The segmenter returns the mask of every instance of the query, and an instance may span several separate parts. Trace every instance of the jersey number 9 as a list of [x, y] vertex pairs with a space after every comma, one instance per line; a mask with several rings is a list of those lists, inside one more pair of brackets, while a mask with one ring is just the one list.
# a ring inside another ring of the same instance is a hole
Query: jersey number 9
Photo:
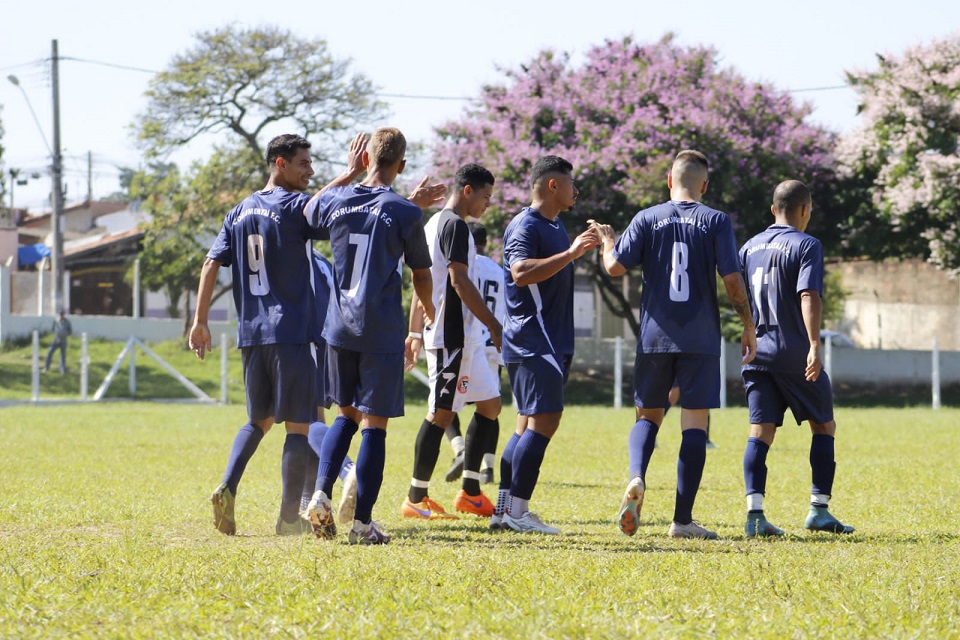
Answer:
[[264, 257], [264, 244], [263, 237], [258, 234], [252, 234], [247, 237], [247, 261], [249, 269], [252, 273], [249, 277], [249, 290], [252, 295], [261, 296], [268, 294], [270, 289], [266, 271], [266, 265]]

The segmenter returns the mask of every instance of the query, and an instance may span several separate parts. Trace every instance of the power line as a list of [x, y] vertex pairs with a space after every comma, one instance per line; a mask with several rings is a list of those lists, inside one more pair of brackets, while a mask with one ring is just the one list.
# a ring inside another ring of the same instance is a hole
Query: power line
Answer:
[[75, 57], [67, 56], [61, 56], [60, 59], [113, 68], [124, 70], [148, 73], [154, 74], [159, 73], [159, 71], [151, 69], [96, 60]]

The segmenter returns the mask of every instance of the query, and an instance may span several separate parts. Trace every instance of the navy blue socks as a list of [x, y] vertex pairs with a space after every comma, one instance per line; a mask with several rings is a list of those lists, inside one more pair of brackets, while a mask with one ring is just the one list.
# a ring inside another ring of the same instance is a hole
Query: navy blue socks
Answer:
[[832, 486], [834, 479], [836, 467], [835, 460], [835, 436], [824, 434], [814, 434], [812, 438], [809, 457], [812, 474], [812, 485], [811, 494], [828, 496], [832, 495]]
[[706, 455], [706, 431], [699, 429], [688, 429], [683, 431], [678, 462], [678, 477], [674, 518], [674, 522], [681, 524], [689, 524], [692, 520], [692, 511], [702, 477]]
[[224, 475], [223, 481], [235, 497], [238, 485], [247, 464], [257, 450], [258, 446], [264, 435], [263, 429], [249, 422], [239, 430], [235, 438]]
[[344, 459], [348, 453], [352, 438], [358, 429], [357, 423], [345, 416], [338, 416], [330, 427], [322, 442], [319, 458], [318, 471], [315, 490], [322, 491], [330, 498], [333, 486]]
[[743, 469], [746, 491], [746, 495], [757, 494], [765, 494], [765, 490], [767, 475], [766, 458], [770, 447], [759, 438], [749, 437], [747, 443], [743, 458]]
[[638, 420], [631, 431], [628, 438], [629, 469], [631, 478], [638, 476], [645, 479], [646, 471], [655, 448], [659, 426], [648, 420]]
[[[378, 497], [382, 483], [385, 460], [385, 446], [386, 430], [377, 428], [364, 428], [361, 434], [361, 443], [356, 462], [358, 488], [356, 509], [354, 519], [368, 525], [371, 521], [372, 508]], [[437, 429], [442, 438], [444, 431]]]
[[307, 435], [288, 433], [284, 442], [281, 467], [282, 483], [282, 494], [280, 516], [283, 521], [288, 522], [296, 521], [299, 516], [300, 503], [306, 476], [308, 459], [311, 452]]
[[513, 455], [513, 477], [511, 489], [512, 497], [529, 500], [537, 483], [543, 458], [550, 439], [543, 435], [535, 432], [528, 428], [519, 439], [515, 447]]

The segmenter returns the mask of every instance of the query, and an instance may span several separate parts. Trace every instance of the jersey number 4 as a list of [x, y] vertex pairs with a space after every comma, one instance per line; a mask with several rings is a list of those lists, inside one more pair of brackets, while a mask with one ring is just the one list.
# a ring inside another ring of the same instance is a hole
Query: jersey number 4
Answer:
[[252, 295], [261, 296], [268, 294], [270, 290], [269, 282], [267, 278], [266, 267], [264, 256], [264, 241], [262, 236], [258, 234], [247, 235], [247, 261], [249, 269], [252, 273], [249, 277], [249, 290]]

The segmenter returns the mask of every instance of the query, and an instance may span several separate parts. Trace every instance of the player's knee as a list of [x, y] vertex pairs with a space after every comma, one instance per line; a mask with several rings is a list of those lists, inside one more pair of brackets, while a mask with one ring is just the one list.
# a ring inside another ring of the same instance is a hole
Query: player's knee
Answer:
[[479, 414], [484, 417], [491, 420], [496, 420], [500, 415], [502, 408], [500, 398], [494, 398], [476, 403], [476, 409]]
[[818, 423], [811, 420], [810, 423], [811, 432], [815, 435], [824, 435], [835, 436], [836, 428], [836, 424], [833, 419], [826, 423]]
[[444, 429], [448, 428], [452, 424], [455, 413], [452, 410], [440, 409], [439, 408], [427, 414], [427, 420], [433, 424]]

